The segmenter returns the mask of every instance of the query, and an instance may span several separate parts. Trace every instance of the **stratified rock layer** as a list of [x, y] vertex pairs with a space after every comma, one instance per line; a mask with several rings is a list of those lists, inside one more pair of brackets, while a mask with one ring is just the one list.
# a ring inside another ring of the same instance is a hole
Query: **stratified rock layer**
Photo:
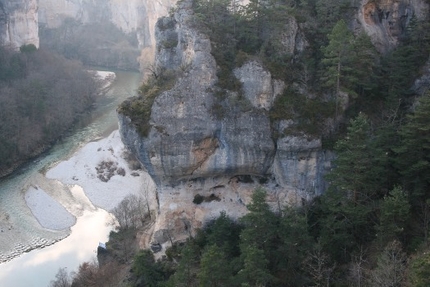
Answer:
[[[211, 45], [209, 39], [191, 26], [192, 12], [189, 3], [185, 2], [174, 16], [165, 18], [159, 20], [156, 33], [158, 39], [156, 65], [168, 70], [182, 70], [182, 75], [171, 90], [162, 93], [156, 98], [152, 107], [150, 123], [152, 127], [146, 138], [138, 134], [130, 119], [120, 114], [120, 127], [123, 140], [130, 149], [134, 151], [159, 186], [174, 186], [187, 181], [203, 178], [233, 177], [239, 175], [247, 175], [267, 177], [274, 176], [277, 183], [292, 190], [309, 190], [308, 186], [296, 182], [321, 182], [322, 169], [310, 166], [319, 164], [323, 158], [318, 153], [321, 149], [321, 141], [312, 139], [304, 140], [305, 136], [288, 136], [275, 140], [271, 137], [273, 132], [267, 111], [271, 108], [275, 98], [282, 92], [285, 85], [282, 81], [272, 79], [270, 72], [266, 70], [257, 61], [249, 61], [235, 71], [235, 75], [243, 85], [244, 98], [233, 92], [224, 101], [225, 105], [221, 112], [221, 118], [215, 115], [214, 106], [219, 100], [215, 94], [216, 73], [217, 69], [215, 60], [211, 54]], [[323, 185], [314, 184], [317, 193], [322, 191]], [[298, 162], [285, 164], [285, 158]], [[166, 41], [174, 44], [165, 46]]]
[[[119, 114], [120, 130], [124, 144], [134, 152], [157, 184], [158, 192], [159, 215], [154, 226], [153, 245], [164, 244], [172, 239], [180, 239], [190, 235], [195, 229], [225, 210], [234, 219], [244, 214], [253, 189], [263, 186], [268, 192], [267, 200], [275, 210], [286, 203], [299, 204], [322, 193], [327, 187], [323, 176], [330, 170], [333, 153], [323, 150], [321, 140], [303, 133], [288, 134], [289, 121], [270, 122], [268, 113], [276, 99], [286, 87], [285, 83], [276, 79], [256, 60], [249, 60], [233, 71], [233, 75], [242, 83], [242, 90], [229, 92], [220, 96], [217, 89], [217, 65], [211, 53], [211, 44], [208, 38], [193, 27], [191, 1], [182, 1], [174, 15], [160, 19], [157, 23], [155, 36], [157, 40], [154, 71], [171, 70], [180, 76], [172, 88], [159, 94], [154, 101], [149, 122], [150, 128], [147, 135], [139, 134], [134, 122], [123, 114]], [[421, 0], [389, 2], [391, 1], [360, 1], [358, 18], [361, 25], [381, 51], [389, 51], [395, 44], [413, 15], [425, 17], [420, 11], [427, 6]], [[305, 49], [307, 42], [296, 21], [292, 18], [284, 24], [286, 32], [280, 35], [286, 50], [292, 53], [300, 53]]]

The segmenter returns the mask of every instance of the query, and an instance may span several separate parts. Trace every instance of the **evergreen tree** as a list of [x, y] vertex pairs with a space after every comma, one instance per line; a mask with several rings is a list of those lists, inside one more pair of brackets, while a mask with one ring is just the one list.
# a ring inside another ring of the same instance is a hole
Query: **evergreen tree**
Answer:
[[235, 257], [240, 255], [239, 240], [239, 235], [241, 231], [242, 227], [227, 216], [223, 210], [218, 218], [208, 225], [205, 229], [207, 241], [207, 245], [215, 244], [219, 247], [223, 249], [228, 258]]
[[385, 167], [387, 163], [387, 158], [385, 153], [373, 145], [373, 138], [371, 133], [369, 120], [366, 115], [360, 113], [355, 119], [351, 120], [346, 137], [338, 141], [335, 146], [335, 150], [337, 153], [337, 157], [334, 162], [334, 168], [327, 177], [334, 188], [352, 200], [356, 203], [369, 201], [381, 197], [378, 193], [385, 184], [383, 180], [385, 173]]
[[266, 202], [266, 192], [261, 189], [256, 189], [252, 196], [252, 202], [247, 207], [250, 212], [243, 217], [242, 216], [241, 221], [245, 226], [240, 235], [242, 253], [248, 246], [255, 246], [256, 248], [264, 250], [266, 258], [272, 258], [268, 255], [276, 249], [276, 245], [278, 221], [277, 216], [271, 211], [269, 206]]
[[196, 275], [198, 268], [198, 255], [195, 249], [194, 243], [192, 241], [188, 241], [186, 245], [182, 249], [180, 255], [180, 259], [175, 274], [169, 278], [169, 282], [165, 285], [175, 287], [187, 287], [196, 286]]
[[370, 127], [369, 120], [364, 114], [360, 113], [356, 118], [352, 120], [345, 138], [338, 141], [335, 146], [337, 157], [334, 161], [334, 169], [326, 176], [331, 184], [330, 189], [321, 199], [321, 205], [322, 213], [320, 217], [321, 243], [325, 249], [330, 252], [331, 256], [338, 260], [349, 260], [349, 255], [354, 248], [367, 244], [374, 238], [374, 223], [376, 219], [376, 202], [384, 195], [387, 184], [385, 181], [388, 159], [385, 151], [376, 146]]
[[[341, 17], [344, 13], [348, 7], [349, 3], [345, 0], [335, 0], [331, 1], [321, 0], [315, 0], [315, 9], [317, 18], [323, 33], [328, 32], [330, 31], [324, 29], [330, 29]], [[310, 2], [312, 1], [307, 1]]]
[[268, 261], [265, 257], [264, 252], [253, 245], [249, 245], [243, 251], [242, 255], [244, 263], [242, 268], [239, 272], [237, 276], [240, 282], [243, 287], [248, 287], [266, 286], [273, 280], [272, 276], [269, 271], [268, 266]]
[[141, 278], [144, 282], [144, 286], [153, 287], [157, 287], [159, 283], [165, 280], [167, 274], [164, 273], [161, 267], [159, 262], [155, 262], [154, 256], [150, 250], [142, 250], [135, 256], [133, 264], [133, 269], [136, 276]]
[[207, 247], [201, 257], [199, 274], [198, 272], [197, 276], [199, 280], [199, 286], [204, 287], [219, 287], [224, 286], [226, 287], [231, 286], [232, 278], [231, 269], [228, 261], [223, 250], [214, 244]]
[[388, 196], [384, 197], [380, 209], [380, 223], [378, 227], [378, 238], [380, 242], [384, 245], [390, 241], [402, 239], [398, 237], [405, 231], [405, 230], [410, 214], [410, 206], [407, 197], [403, 191], [400, 187], [395, 187]]
[[305, 282], [302, 267], [302, 263], [305, 259], [309, 250], [312, 245], [312, 239], [308, 231], [307, 215], [302, 208], [296, 208], [288, 207], [284, 209], [279, 228], [280, 243], [275, 253], [276, 257], [276, 274], [281, 274], [279, 278], [283, 284], [288, 284], [292, 286], [303, 286]]
[[428, 94], [419, 99], [415, 111], [407, 116], [407, 123], [401, 129], [399, 133], [401, 138], [400, 146], [394, 149], [397, 155], [396, 159], [396, 163], [402, 177], [402, 181], [406, 190], [410, 193], [411, 205], [418, 206], [420, 202], [430, 198], [429, 189], [430, 191], [430, 95]]
[[370, 37], [364, 33], [360, 33], [354, 40], [352, 46], [351, 65], [352, 69], [347, 82], [351, 84], [351, 91], [353, 96], [365, 96], [368, 101], [369, 95], [377, 86], [376, 72], [379, 67], [379, 55], [372, 43]]
[[324, 57], [321, 62], [324, 66], [323, 77], [324, 85], [334, 91], [336, 102], [336, 118], [338, 115], [339, 95], [342, 90], [346, 90], [350, 87], [347, 76], [351, 69], [350, 65], [352, 49], [352, 43], [353, 37], [346, 24], [342, 19], [336, 23], [329, 35], [328, 34], [329, 43], [323, 50]]

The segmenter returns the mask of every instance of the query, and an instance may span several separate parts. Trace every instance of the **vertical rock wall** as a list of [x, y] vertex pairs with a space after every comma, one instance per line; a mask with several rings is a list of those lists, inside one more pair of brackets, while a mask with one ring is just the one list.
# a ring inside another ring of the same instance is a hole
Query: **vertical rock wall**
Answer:
[[39, 22], [47, 28], [56, 28], [67, 18], [72, 18], [84, 24], [94, 22], [102, 23], [108, 21], [114, 24], [125, 33], [136, 33], [138, 45], [142, 52], [140, 58], [141, 70], [144, 71], [153, 61], [155, 50], [155, 24], [158, 18], [167, 15], [170, 9], [175, 5], [177, 0], [161, 0], [157, 1], [147, 0], [80, 0], [39, 0]]
[[17, 50], [21, 46], [27, 44], [33, 44], [37, 47], [39, 47], [38, 27], [38, 9], [37, 0], [0, 0], [0, 34], [1, 44], [5, 46], [9, 46]]
[[398, 44], [399, 38], [404, 32], [409, 22], [414, 16], [420, 20], [424, 19], [428, 17], [429, 3], [424, 0], [362, 0], [358, 13], [358, 20], [366, 33], [370, 36], [374, 44], [380, 52], [386, 52], [392, 49]]

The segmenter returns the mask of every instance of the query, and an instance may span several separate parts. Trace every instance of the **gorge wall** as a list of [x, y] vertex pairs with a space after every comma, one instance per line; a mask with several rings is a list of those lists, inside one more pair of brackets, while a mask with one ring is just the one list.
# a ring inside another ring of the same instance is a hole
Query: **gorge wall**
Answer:
[[13, 49], [17, 49], [21, 46], [27, 44], [33, 44], [37, 47], [39, 47], [38, 27], [38, 5], [37, 0], [0, 0], [0, 40], [2, 45], [12, 47]]
[[[129, 1], [113, 0], [106, 1], [102, 0], [90, 1], [91, 0], [78, 1], [56, 0], [39, 0], [39, 21], [42, 28], [52, 30], [59, 29], [72, 18], [78, 25], [104, 25], [112, 24], [120, 31], [126, 35], [129, 35], [127, 39], [122, 41], [122, 43], [117, 43], [106, 41], [106, 43], [99, 43], [97, 47], [98, 51], [93, 56], [93, 58], [101, 57], [100, 53], [105, 54], [104, 58], [98, 61], [108, 63], [109, 58], [117, 57], [122, 58], [128, 57], [130, 59], [125, 60], [117, 59], [119, 68], [135, 68], [140, 66], [140, 70], [143, 71], [153, 62], [155, 44], [154, 27], [156, 22], [159, 17], [167, 15], [168, 11], [174, 6], [177, 0], [163, 0], [159, 1], [141, 0], [133, 0]], [[79, 29], [75, 28], [69, 26], [68, 30]], [[46, 41], [55, 41], [59, 39], [48, 39]], [[84, 41], [91, 41], [91, 39], [81, 39]], [[86, 51], [82, 53], [91, 53], [91, 51]], [[97, 37], [97, 34], [88, 38]], [[76, 35], [83, 34], [78, 31]]]
[[[268, 190], [268, 202], [278, 209], [286, 203], [299, 204], [324, 191], [326, 184], [322, 176], [329, 170], [332, 154], [321, 147], [321, 140], [304, 134], [292, 135], [282, 132], [290, 125], [286, 120], [273, 127], [268, 112], [277, 96], [283, 91], [285, 84], [281, 81], [273, 79], [270, 73], [257, 61], [248, 61], [234, 71], [235, 76], [243, 85], [244, 97], [233, 91], [222, 102], [221, 116], [219, 110], [215, 84], [217, 80], [217, 64], [211, 53], [211, 43], [207, 36], [193, 28], [191, 1], [182, 1], [174, 16], [161, 18], [156, 25], [157, 52], [155, 65], [161, 70], [175, 71], [179, 76], [172, 88], [158, 95], [152, 103], [149, 133], [143, 136], [123, 109], [134, 100], [119, 108], [120, 131], [124, 143], [137, 157], [157, 184], [159, 210], [152, 243], [168, 243], [168, 237], [174, 235], [176, 240], [186, 237], [196, 228], [225, 211], [233, 218], [238, 218], [246, 212], [246, 204], [250, 202], [252, 191], [259, 186]], [[293, 27], [298, 34], [297, 25], [294, 21]], [[286, 45], [291, 46], [291, 41], [285, 41]], [[281, 135], [275, 139], [274, 134]]]
[[[266, 188], [268, 194], [267, 200], [275, 209], [287, 204], [297, 205], [322, 193], [328, 187], [323, 177], [331, 168], [333, 153], [323, 149], [321, 139], [304, 133], [287, 133], [292, 121], [282, 120], [274, 124], [270, 121], [268, 113], [276, 97], [281, 94], [286, 86], [284, 82], [275, 79], [258, 61], [248, 60], [234, 71], [234, 75], [242, 84], [242, 94], [231, 92], [221, 100], [217, 95], [217, 64], [211, 53], [211, 42], [207, 36], [193, 28], [191, 1], [182, 1], [176, 13], [159, 20], [155, 28], [156, 46], [155, 69], [176, 73], [176, 81], [171, 87], [157, 95], [150, 107], [147, 135], [141, 133], [126, 110], [133, 105], [133, 100], [125, 103], [119, 110], [120, 131], [124, 143], [136, 156], [157, 184], [158, 202], [158, 215], [151, 240], [156, 244], [166, 244], [173, 237], [176, 241], [186, 237], [209, 220], [219, 215], [219, 211], [225, 211], [235, 219], [244, 214], [253, 190], [258, 187]], [[370, 36], [375, 46], [382, 52], [388, 51], [396, 45], [408, 22], [415, 15], [422, 20], [426, 15], [427, 4], [423, 1], [361, 1], [357, 9], [356, 18], [350, 20]], [[285, 24], [282, 42], [286, 51], [297, 54], [306, 49], [307, 42], [298, 23], [291, 17]], [[148, 240], [141, 245], [147, 246]]]

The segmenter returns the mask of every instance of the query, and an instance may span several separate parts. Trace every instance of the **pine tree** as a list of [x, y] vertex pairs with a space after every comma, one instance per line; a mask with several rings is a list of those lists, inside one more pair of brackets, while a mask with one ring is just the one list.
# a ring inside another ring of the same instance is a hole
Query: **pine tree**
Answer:
[[351, 120], [346, 137], [338, 141], [335, 146], [335, 150], [337, 153], [337, 157], [334, 162], [334, 168], [327, 177], [330, 181], [331, 185], [346, 196], [352, 199], [355, 203], [368, 201], [380, 197], [378, 193], [383, 185], [383, 179], [387, 159], [386, 154], [377, 147], [373, 145], [373, 138], [371, 133], [369, 119], [365, 114], [360, 113], [355, 119]]
[[388, 196], [384, 197], [380, 207], [380, 222], [378, 228], [378, 240], [384, 245], [388, 242], [394, 240], [400, 240], [399, 236], [403, 233], [406, 227], [407, 222], [410, 215], [410, 205], [407, 197], [403, 190], [399, 187], [395, 187]]
[[321, 62], [324, 66], [323, 78], [325, 86], [334, 90], [334, 93], [336, 101], [336, 118], [338, 114], [339, 95], [342, 90], [348, 88], [347, 75], [351, 70], [350, 64], [352, 49], [352, 39], [353, 41], [352, 33], [349, 31], [345, 21], [341, 20], [336, 23], [329, 35], [328, 34], [329, 43], [323, 50], [324, 57]]
[[242, 255], [244, 263], [243, 262], [243, 267], [239, 272], [237, 276], [242, 287], [243, 286], [255, 287], [260, 286], [266, 286], [273, 280], [272, 276], [269, 271], [268, 266], [268, 261], [265, 257], [264, 252], [253, 245], [249, 245], [243, 250]]
[[282, 274], [279, 279], [286, 285], [288, 284], [292, 286], [303, 286], [305, 282], [302, 267], [302, 263], [305, 259], [307, 255], [307, 251], [311, 248], [312, 240], [308, 230], [307, 216], [303, 209], [288, 207], [284, 209], [279, 228], [280, 243], [276, 251], [276, 269], [275, 274]]
[[266, 202], [266, 192], [261, 189], [256, 189], [252, 196], [252, 202], [247, 207], [250, 212], [240, 219], [245, 226], [240, 235], [241, 243], [241, 250], [245, 250], [247, 246], [255, 246], [259, 249], [263, 249], [266, 255], [274, 250], [275, 250], [274, 241], [277, 235], [276, 236], [278, 221], [277, 216], [271, 211], [269, 206]]
[[393, 148], [397, 155], [396, 159], [396, 163], [402, 177], [402, 181], [406, 190], [410, 193], [410, 197], [413, 205], [417, 206], [420, 202], [430, 198], [430, 114], [430, 95], [428, 94], [419, 99], [415, 111], [407, 117], [407, 123], [401, 128], [400, 132], [401, 142], [399, 147]]
[[226, 287], [231, 286], [232, 277], [231, 273], [231, 269], [229, 263], [226, 258], [224, 251], [216, 245], [210, 245], [204, 252], [201, 257], [199, 274], [198, 272], [197, 276], [199, 280], [199, 286], [204, 287], [219, 287], [224, 286]]

